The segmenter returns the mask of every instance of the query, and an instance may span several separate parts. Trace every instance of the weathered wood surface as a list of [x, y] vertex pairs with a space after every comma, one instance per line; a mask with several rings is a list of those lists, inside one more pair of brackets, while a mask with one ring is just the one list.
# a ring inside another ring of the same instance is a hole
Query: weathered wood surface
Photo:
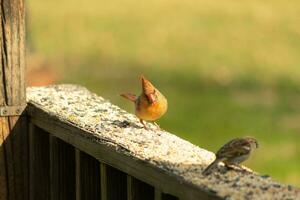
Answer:
[[[0, 54], [1, 58], [0, 79], [0, 106], [16, 106], [26, 104], [25, 89], [25, 50], [24, 46], [25, 40], [25, 15], [23, 0], [1, 0], [0, 3], [1, 8], [0, 11], [0, 33]], [[27, 124], [25, 117], [11, 116], [0, 116], [0, 199], [2, 200], [28, 199], [28, 159], [27, 132], [26, 134]]]
[[[234, 170], [224, 171], [224, 167], [219, 166], [219, 170], [209, 176], [202, 176], [201, 172], [214, 158], [214, 154], [198, 147], [167, 132], [159, 130], [154, 126], [148, 124], [151, 130], [145, 130], [141, 127], [137, 118], [114, 105], [81, 87], [69, 85], [59, 85], [28, 89], [29, 114], [31, 118], [31, 122], [55, 136], [94, 157], [100, 161], [116, 168], [154, 187], [163, 193], [174, 195], [180, 199], [223, 199], [227, 198], [236, 199], [295, 199], [299, 198], [300, 190], [293, 186], [281, 184], [269, 178], [253, 172], [245, 172]], [[106, 174], [106, 178], [113, 174], [106, 168], [101, 168]], [[163, 195], [162, 199], [174, 199], [174, 197], [167, 195]], [[103, 189], [109, 190], [109, 182]], [[105, 181], [105, 177], [101, 177], [101, 184]], [[159, 199], [156, 192], [155, 197]]]

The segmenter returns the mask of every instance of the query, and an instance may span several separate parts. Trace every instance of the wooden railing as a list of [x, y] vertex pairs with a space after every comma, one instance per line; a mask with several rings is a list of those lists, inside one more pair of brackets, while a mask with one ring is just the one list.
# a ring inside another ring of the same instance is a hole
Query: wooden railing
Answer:
[[[30, 89], [28, 94], [29, 98], [29, 104], [28, 109], [30, 125], [29, 137], [30, 149], [30, 189], [31, 199], [103, 199], [101, 200], [112, 199], [118, 200], [125, 199], [133, 200], [162, 199], [178, 199], [178, 197], [185, 199], [218, 199], [216, 195], [207, 191], [203, 191], [188, 183], [184, 183], [181, 179], [170, 172], [161, 169], [146, 161], [132, 155], [130, 147], [126, 143], [118, 143], [118, 141], [100, 134], [94, 133], [84, 128], [86, 122], [83, 121], [76, 124], [77, 116], [74, 112], [75, 107], [70, 106], [71, 111], [61, 113], [61, 109], [64, 109], [60, 98], [64, 97], [63, 101], [69, 98], [70, 102], [75, 104], [87, 103], [88, 99], [94, 99], [90, 104], [107, 104], [104, 109], [115, 109], [116, 113], [120, 111], [101, 98], [88, 93], [85, 89], [74, 86], [54, 86], [47, 88]], [[113, 116], [107, 116], [112, 120], [110, 121], [103, 116], [94, 127], [101, 127], [101, 131], [113, 132], [115, 128], [120, 129], [119, 126], [135, 126], [132, 130], [132, 134], [142, 134], [145, 130], [135, 124], [132, 125], [126, 122], [119, 116], [119, 121], [115, 120]], [[91, 111], [92, 107], [85, 107], [79, 108], [88, 115], [87, 111], [94, 112], [101, 112], [100, 108], [95, 111]], [[81, 98], [83, 93], [86, 95], [83, 99], [75, 99]], [[143, 150], [143, 148], [139, 148], [134, 150]], [[50, 105], [50, 108], [42, 105]], [[67, 112], [71, 112], [69, 117]], [[141, 142], [148, 143], [146, 140]], [[116, 131], [115, 136], [119, 134]], [[117, 113], [113, 114], [117, 117]]]
[[292, 198], [299, 197], [300, 191], [292, 186], [278, 184], [270, 179], [251, 172], [230, 171], [217, 173], [207, 177], [201, 175], [201, 171], [214, 158], [214, 154], [198, 147], [173, 135], [148, 124], [152, 130], [144, 130], [138, 123], [138, 119], [81, 87], [69, 85], [59, 85], [55, 86], [28, 89], [28, 109], [30, 128], [29, 134], [30, 192], [30, 199], [67, 199], [138, 200], [209, 199], [238, 199], [242, 197], [246, 199], [279, 199], [283, 197]]
[[[66, 199], [87, 200], [99, 199], [104, 200], [162, 200], [237, 199], [300, 199], [300, 190], [292, 186], [280, 184], [267, 177], [251, 172], [221, 170], [209, 176], [202, 176], [201, 172], [214, 158], [214, 154], [191, 144], [165, 131], [159, 130], [149, 124], [150, 130], [141, 128], [136, 117], [122, 110], [103, 99], [81, 87], [66, 85], [53, 86], [27, 89], [27, 101], [26, 103], [25, 75], [25, 6], [23, 0], [1, 0], [0, 19], [0, 55], [1, 59], [0, 78], [0, 200], [62, 200]], [[28, 101], [27, 110], [23, 111]]]

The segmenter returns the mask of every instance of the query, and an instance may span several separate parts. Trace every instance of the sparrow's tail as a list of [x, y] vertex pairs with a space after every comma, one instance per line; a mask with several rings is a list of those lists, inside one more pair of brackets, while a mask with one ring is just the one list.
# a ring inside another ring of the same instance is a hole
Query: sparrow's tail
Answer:
[[123, 93], [125, 94], [121, 94], [121, 96], [133, 102], [135, 102], [137, 98], [137, 96], [133, 94], [127, 93]]
[[217, 159], [211, 163], [202, 173], [203, 175], [207, 175], [210, 174], [212, 169], [215, 168], [220, 161], [220, 160]]

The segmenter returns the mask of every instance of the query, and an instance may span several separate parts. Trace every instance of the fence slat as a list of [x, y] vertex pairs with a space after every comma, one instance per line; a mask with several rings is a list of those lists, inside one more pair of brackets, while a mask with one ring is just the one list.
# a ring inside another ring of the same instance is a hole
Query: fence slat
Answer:
[[76, 150], [76, 166], [78, 162], [79, 163], [76, 172], [76, 183], [77, 183], [76, 190], [80, 191], [76, 191], [78, 196], [79, 196], [78, 199], [85, 200], [98, 199], [100, 200], [101, 196], [100, 175], [100, 171], [99, 169], [100, 165], [99, 161], [85, 153], [78, 150]]
[[51, 200], [75, 199], [75, 181], [76, 183], [75, 176], [75, 157], [74, 148], [68, 144], [50, 135], [50, 192]]
[[133, 200], [134, 198], [134, 192], [132, 186], [133, 188], [133, 183], [132, 183], [133, 181], [131, 176], [129, 175], [127, 175], [127, 200]]
[[81, 200], [81, 172], [80, 170], [81, 166], [80, 162], [81, 164], [80, 154], [80, 150], [76, 149], [75, 152], [75, 163], [76, 167], [75, 165], [76, 170], [75, 168], [76, 184], [76, 200]]
[[29, 126], [29, 141], [30, 145], [29, 148], [30, 178], [30, 200], [48, 200], [50, 195], [49, 186], [50, 182], [49, 167], [49, 140], [48, 133], [30, 123]]
[[180, 199], [172, 195], [168, 194], [166, 194], [162, 193], [161, 198], [163, 200], [178, 200]]
[[156, 188], [155, 189], [155, 195], [154, 200], [162, 200], [162, 193], [160, 189]]
[[110, 200], [126, 200], [127, 198], [127, 175], [123, 172], [116, 169], [107, 165], [106, 164], [106, 169], [107, 193], [107, 199]]
[[142, 199], [145, 200], [153, 200], [154, 198], [154, 188], [151, 186], [129, 175], [127, 175], [127, 200], [138, 200]]
[[107, 200], [107, 178], [106, 165], [104, 163], [100, 163], [100, 176], [101, 192], [101, 200]]

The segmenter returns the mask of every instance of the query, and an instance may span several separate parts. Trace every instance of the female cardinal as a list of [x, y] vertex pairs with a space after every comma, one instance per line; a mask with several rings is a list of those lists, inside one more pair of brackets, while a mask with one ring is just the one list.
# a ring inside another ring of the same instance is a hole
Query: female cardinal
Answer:
[[142, 93], [137, 97], [136, 95], [128, 93], [122, 94], [120, 95], [123, 97], [135, 103], [135, 113], [138, 118], [139, 118], [145, 129], [147, 129], [147, 128], [143, 120], [149, 121], [153, 121], [153, 122], [161, 117], [166, 113], [168, 105], [167, 100], [144, 76], [141, 76], [142, 88]]
[[216, 154], [216, 158], [201, 174], [208, 175], [211, 171], [219, 162], [223, 162], [227, 166], [235, 165], [236, 166], [242, 162], [248, 159], [253, 149], [259, 148], [258, 147], [258, 143], [256, 139], [249, 137], [247, 137], [243, 138], [237, 138], [230, 141], [220, 148]]

